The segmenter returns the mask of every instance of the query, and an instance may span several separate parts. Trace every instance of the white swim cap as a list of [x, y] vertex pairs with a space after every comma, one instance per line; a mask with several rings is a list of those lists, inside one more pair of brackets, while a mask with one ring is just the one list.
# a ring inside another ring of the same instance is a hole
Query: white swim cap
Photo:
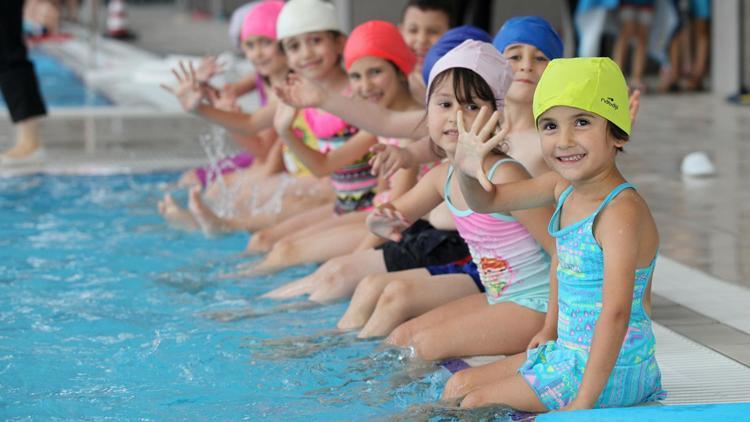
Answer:
[[277, 39], [281, 39], [299, 35], [305, 33], [330, 30], [334, 31], [343, 32], [337, 18], [335, 8], [331, 3], [320, 0], [290, 0], [282, 9], [277, 22]]

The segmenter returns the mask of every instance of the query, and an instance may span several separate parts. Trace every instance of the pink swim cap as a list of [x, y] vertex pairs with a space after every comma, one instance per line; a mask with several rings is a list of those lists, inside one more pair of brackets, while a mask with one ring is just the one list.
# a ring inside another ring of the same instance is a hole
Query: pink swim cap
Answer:
[[513, 70], [507, 61], [493, 45], [488, 43], [474, 40], [467, 40], [450, 51], [437, 61], [430, 72], [427, 88], [428, 96], [430, 91], [430, 87], [435, 78], [444, 71], [453, 68], [464, 68], [474, 71], [490, 86], [495, 98], [497, 109], [502, 110], [506, 93], [513, 80]]
[[391, 23], [383, 21], [373, 20], [364, 23], [355, 28], [348, 38], [344, 51], [344, 60], [347, 71], [354, 62], [364, 57], [372, 56], [388, 60], [394, 63], [398, 69], [406, 75], [410, 74], [416, 62], [416, 58], [414, 54], [405, 43], [397, 27]]
[[276, 23], [279, 14], [285, 3], [280, 0], [268, 0], [257, 4], [246, 14], [242, 24], [241, 35], [242, 42], [250, 36], [263, 36], [276, 41]]

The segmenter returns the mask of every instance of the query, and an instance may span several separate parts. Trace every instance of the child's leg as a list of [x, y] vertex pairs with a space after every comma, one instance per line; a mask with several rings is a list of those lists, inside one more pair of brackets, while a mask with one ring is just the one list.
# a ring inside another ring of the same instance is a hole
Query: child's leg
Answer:
[[378, 250], [366, 250], [331, 259], [321, 266], [312, 274], [278, 288], [264, 295], [264, 297], [275, 298], [286, 298], [309, 293], [311, 301], [324, 302], [350, 296], [360, 281], [369, 274], [386, 272], [382, 251]]
[[415, 317], [436, 307], [456, 299], [475, 293], [477, 289], [471, 277], [465, 274], [450, 274], [433, 276], [428, 273], [426, 269], [417, 269], [392, 274], [402, 274], [395, 277], [385, 287], [376, 304], [371, 316], [359, 334], [360, 338], [388, 335], [392, 330], [405, 320]]
[[487, 364], [462, 370], [452, 375], [446, 383], [441, 399], [444, 400], [450, 400], [461, 399], [471, 392], [485, 386], [490, 385], [500, 380], [516, 375], [518, 369], [526, 360], [526, 353], [524, 352]]
[[460, 299], [435, 309], [398, 327], [391, 335], [387, 341], [398, 346], [413, 346], [418, 357], [425, 360], [438, 360], [454, 357], [498, 354], [509, 355], [524, 351], [530, 340], [543, 327], [545, 314], [511, 302], [506, 302], [490, 305], [482, 293], [469, 297]]
[[253, 275], [266, 274], [297, 265], [309, 263], [322, 262], [334, 257], [343, 255], [355, 249], [367, 232], [367, 227], [360, 223], [356, 223], [333, 228], [304, 237], [299, 237], [293, 240], [284, 239], [276, 243], [264, 260], [253, 269]]
[[316, 222], [308, 222], [308, 226], [303, 229], [290, 234], [278, 240], [278, 242], [287, 241], [292, 241], [303, 238], [308, 238], [315, 235], [322, 234], [332, 229], [336, 229], [340, 227], [354, 225], [362, 227], [366, 230], [365, 221], [369, 212], [353, 212], [341, 215], [334, 215], [330, 213], [327, 217]]
[[332, 204], [324, 204], [302, 212], [287, 219], [280, 223], [254, 233], [247, 246], [246, 252], [251, 253], [255, 253], [268, 251], [281, 238], [300, 230], [303, 230], [313, 222], [328, 218], [332, 213]]
[[467, 394], [461, 402], [461, 408], [473, 408], [491, 405], [504, 405], [520, 411], [540, 413], [549, 411], [541, 402], [535, 393], [521, 375], [517, 374], [510, 377], [501, 379], [493, 383], [479, 388]]
[[420, 276], [430, 276], [425, 269], [415, 269], [406, 271], [388, 272], [384, 271], [366, 276], [357, 285], [351, 301], [344, 314], [337, 324], [338, 329], [349, 330], [363, 327], [367, 322], [371, 315], [385, 287], [396, 277], [405, 277], [404, 273], [411, 272]]

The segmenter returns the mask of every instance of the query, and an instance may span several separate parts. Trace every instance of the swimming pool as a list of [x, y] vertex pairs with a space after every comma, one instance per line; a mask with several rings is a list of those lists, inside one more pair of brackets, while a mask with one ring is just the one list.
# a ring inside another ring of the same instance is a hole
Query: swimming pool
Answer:
[[[112, 105], [111, 101], [99, 93], [86, 87], [76, 73], [57, 59], [39, 49], [29, 49], [29, 57], [34, 65], [39, 82], [42, 95], [48, 107], [81, 107], [86, 106], [95, 107]], [[6, 107], [4, 100], [0, 95], [0, 107]]]
[[[464, 413], [434, 405], [449, 374], [445, 369], [410, 363], [403, 352], [381, 348], [380, 341], [357, 341], [353, 333], [341, 334], [330, 331], [347, 305], [342, 302], [328, 306], [306, 307], [304, 300], [283, 303], [257, 298], [260, 293], [312, 270], [311, 266], [294, 268], [274, 276], [242, 280], [222, 280], [219, 274], [232, 270], [241, 258], [237, 255], [247, 240], [245, 234], [206, 240], [202, 235], [181, 233], [168, 229], [154, 209], [164, 185], [177, 179], [174, 173], [153, 174], [104, 176], [64, 176], [38, 175], [0, 179], [0, 365], [0, 414], [7, 418], [95, 418], [172, 420], [177, 419], [246, 420], [354, 420], [427, 415], [433, 420], [448, 420]], [[209, 318], [205, 313], [252, 308], [252, 315], [225, 323]], [[476, 411], [490, 419], [506, 415], [501, 409]]]

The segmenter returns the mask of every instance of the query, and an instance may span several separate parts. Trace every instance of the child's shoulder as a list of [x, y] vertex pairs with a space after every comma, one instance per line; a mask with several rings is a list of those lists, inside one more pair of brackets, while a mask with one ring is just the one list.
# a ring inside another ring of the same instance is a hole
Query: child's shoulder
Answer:
[[649, 208], [645, 200], [637, 190], [630, 188], [621, 191], [603, 208], [598, 217], [599, 224], [612, 228], [616, 227], [620, 228], [627, 227], [644, 229], [655, 228], [655, 224]]

